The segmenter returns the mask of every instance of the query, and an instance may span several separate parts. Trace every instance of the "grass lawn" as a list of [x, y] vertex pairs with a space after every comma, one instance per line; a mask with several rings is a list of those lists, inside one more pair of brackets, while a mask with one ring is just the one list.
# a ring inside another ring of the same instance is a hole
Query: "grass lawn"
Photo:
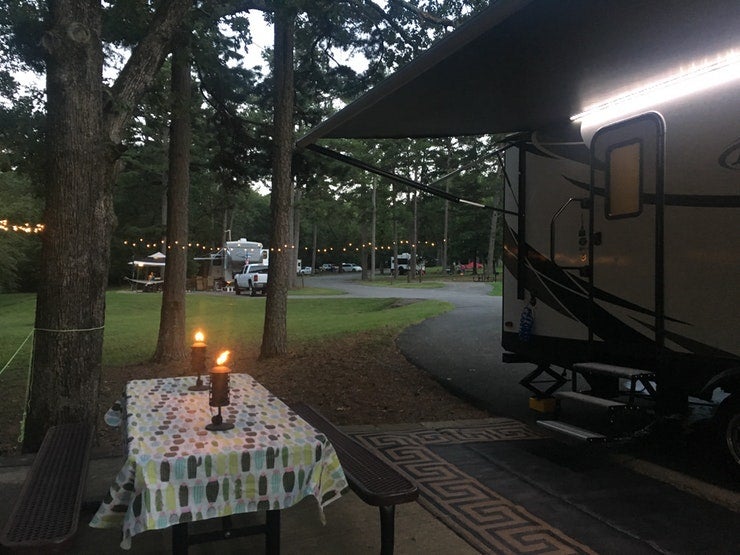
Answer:
[[[364, 299], [333, 297], [327, 294], [325, 299], [293, 298], [296, 292], [291, 292], [288, 307], [288, 334], [291, 342], [314, 341], [328, 339], [336, 335], [391, 327], [399, 329], [451, 309], [448, 303], [428, 300], [400, 305], [395, 299]], [[161, 305], [161, 295], [115, 291], [108, 293], [103, 364], [109, 366], [139, 363], [148, 359], [153, 353], [156, 345]], [[215, 348], [239, 343], [257, 345], [261, 343], [265, 302], [264, 297], [255, 297], [196, 293], [186, 296], [187, 327], [193, 331], [199, 328], [205, 330], [207, 343]], [[34, 323], [35, 295], [27, 294], [0, 294], [0, 329], [4, 329], [0, 341], [0, 369], [10, 359], [32, 330]], [[20, 366], [27, 367], [31, 349], [30, 339], [2, 375], [8, 380], [8, 373]], [[315, 287], [301, 290], [304, 295], [315, 294]]]
[[[288, 333], [291, 350], [300, 349], [301, 344], [314, 346], [326, 343], [326, 349], [331, 350], [331, 342], [337, 338], [360, 333], [376, 333], [386, 336], [407, 326], [452, 309], [449, 303], [427, 300], [407, 303], [392, 299], [352, 299], [328, 295], [322, 298], [295, 298], [292, 291], [288, 304]], [[34, 325], [35, 295], [29, 294], [0, 294], [0, 329], [4, 330], [0, 338], [0, 380], [8, 400], [0, 405], [0, 423], [3, 438], [18, 434], [26, 392], [32, 345], [31, 333]], [[110, 291], [107, 296], [106, 322], [103, 359], [104, 376], [123, 366], [140, 364], [149, 360], [156, 348], [162, 295], [154, 293], [133, 293], [126, 291]], [[257, 349], [261, 342], [264, 319], [265, 299], [261, 297], [194, 293], [186, 295], [187, 326], [190, 337], [196, 329], [204, 330], [210, 354], [224, 349]], [[0, 442], [0, 454], [9, 450], [7, 439]], [[304, 294], [315, 294], [307, 287]]]

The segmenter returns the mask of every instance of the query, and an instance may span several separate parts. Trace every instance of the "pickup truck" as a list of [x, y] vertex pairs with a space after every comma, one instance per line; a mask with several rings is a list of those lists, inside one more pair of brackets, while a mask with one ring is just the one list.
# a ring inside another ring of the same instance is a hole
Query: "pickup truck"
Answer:
[[252, 296], [256, 296], [257, 292], [266, 293], [266, 287], [268, 279], [268, 266], [263, 264], [249, 264], [239, 273], [234, 275], [234, 290], [236, 295], [240, 295], [244, 291], [249, 291]]

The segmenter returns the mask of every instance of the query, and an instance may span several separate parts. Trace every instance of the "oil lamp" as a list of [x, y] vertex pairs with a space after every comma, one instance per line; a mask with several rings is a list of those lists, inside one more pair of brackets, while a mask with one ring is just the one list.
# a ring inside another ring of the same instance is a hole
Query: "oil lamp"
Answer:
[[187, 388], [192, 391], [203, 391], [208, 390], [208, 386], [204, 384], [201, 375], [205, 373], [205, 365], [206, 345], [204, 341], [205, 338], [203, 333], [199, 329], [195, 334], [194, 339], [195, 341], [191, 347], [191, 370], [197, 374], [196, 384]]
[[230, 422], [224, 422], [221, 413], [221, 407], [229, 405], [229, 375], [230, 369], [226, 364], [231, 351], [223, 351], [216, 360], [216, 366], [211, 368], [209, 372], [210, 376], [209, 405], [218, 408], [217, 414], [212, 417], [211, 424], [206, 425], [206, 429], [213, 431], [221, 431], [233, 428], [234, 424]]

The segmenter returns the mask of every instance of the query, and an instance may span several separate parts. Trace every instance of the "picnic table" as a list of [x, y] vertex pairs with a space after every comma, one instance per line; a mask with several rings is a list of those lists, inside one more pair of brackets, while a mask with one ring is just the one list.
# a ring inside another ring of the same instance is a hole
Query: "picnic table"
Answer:
[[230, 405], [223, 408], [223, 418], [234, 422], [234, 428], [226, 431], [209, 431], [204, 427], [211, 422], [213, 408], [208, 405], [208, 391], [189, 391], [195, 380], [191, 377], [134, 380], [127, 383], [122, 403], [106, 414], [106, 422], [124, 425], [127, 440], [125, 462], [104, 501], [90, 523], [95, 528], [121, 527], [123, 536], [121, 548], [130, 549], [133, 537], [145, 531], [173, 527], [173, 542], [183, 543], [183, 528], [187, 537], [187, 523], [248, 512], [266, 511], [268, 515], [267, 532], [270, 546], [269, 534], [279, 534], [279, 510], [288, 508], [309, 495], [317, 499], [320, 518], [324, 519], [322, 508], [339, 497], [349, 487], [334, 449], [325, 435], [321, 434], [250, 376], [243, 374], [230, 374]]

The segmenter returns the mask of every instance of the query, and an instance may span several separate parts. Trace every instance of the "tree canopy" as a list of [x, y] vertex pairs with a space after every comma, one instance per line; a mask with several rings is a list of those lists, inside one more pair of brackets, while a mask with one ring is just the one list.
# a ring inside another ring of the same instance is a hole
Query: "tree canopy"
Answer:
[[[131, 257], [160, 249], [167, 234], [166, 210], [172, 118], [169, 56], [177, 30], [189, 35], [191, 80], [187, 238], [189, 259], [222, 246], [226, 232], [311, 257], [314, 262], [367, 261], [368, 248], [378, 253], [380, 266], [388, 249], [412, 248], [427, 259], [441, 259], [444, 243], [452, 261], [489, 257], [490, 213], [443, 205], [446, 201], [294, 148], [293, 135], [310, 127], [408, 61], [487, 2], [450, 0], [389, 0], [384, 3], [362, 0], [196, 2], [178, 0], [154, 5], [128, 0], [105, 4], [98, 2], [7, 0], [8, 9], [0, 15], [0, 176], [1, 219], [44, 223], [44, 231], [36, 236], [13, 236], [0, 229], [1, 291], [38, 288], [32, 398], [28, 416], [26, 449], [34, 449], [48, 425], [74, 419], [95, 420], [107, 285], [121, 283]], [[338, 149], [426, 184], [433, 182], [491, 149], [490, 138], [375, 144], [358, 141], [339, 142]], [[497, 162], [491, 159], [473, 169], [444, 179], [443, 186], [461, 195], [495, 205]], [[276, 26], [276, 36], [288, 37], [265, 49], [262, 68], [244, 67], [243, 57], [254, 49], [253, 22], [257, 13]], [[24, 73], [45, 76], [45, 84], [23, 88], [18, 77]], [[284, 304], [278, 303], [265, 317], [285, 320]], [[352, 55], [364, 58], [365, 64], [349, 64]], [[274, 351], [285, 348], [279, 340]]]

